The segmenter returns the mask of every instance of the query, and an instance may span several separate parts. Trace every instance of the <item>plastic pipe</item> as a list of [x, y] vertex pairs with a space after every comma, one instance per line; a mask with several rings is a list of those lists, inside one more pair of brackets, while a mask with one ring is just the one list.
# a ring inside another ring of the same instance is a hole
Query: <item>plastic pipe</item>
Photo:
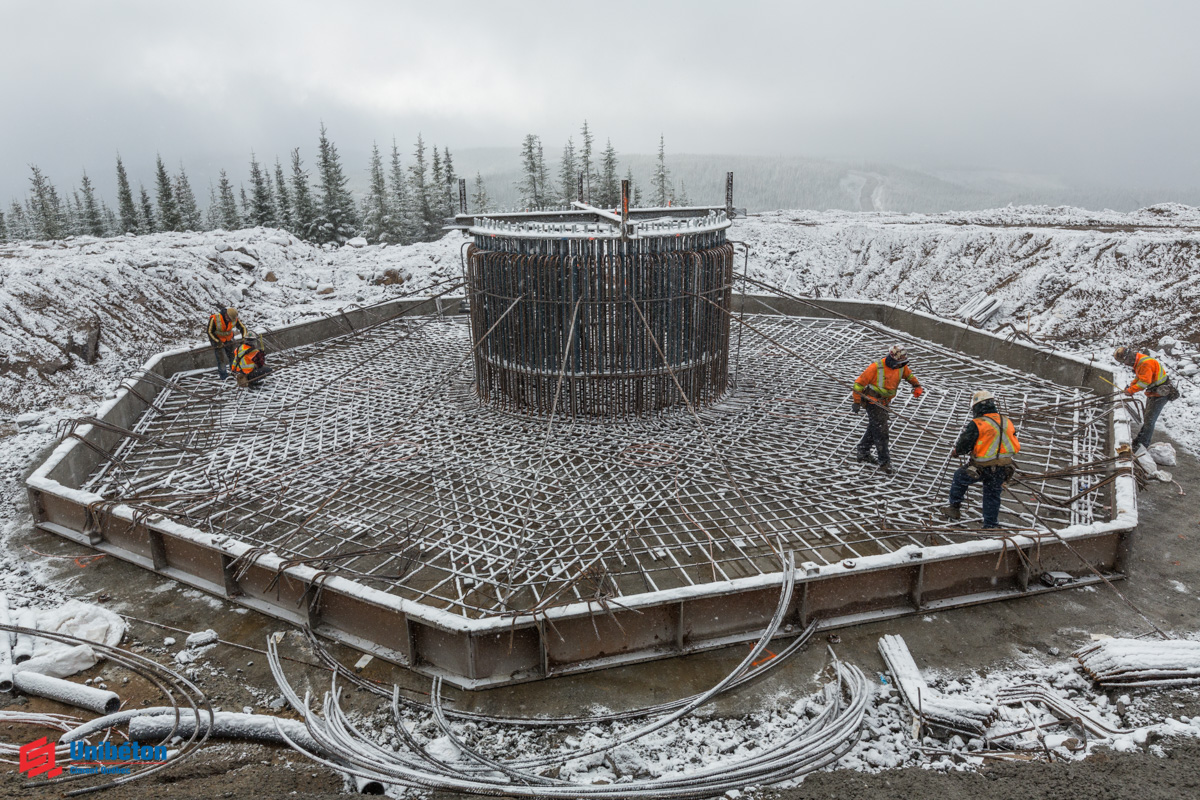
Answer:
[[[33, 656], [34, 648], [34, 636], [24, 633], [17, 633], [15, 644], [12, 651], [12, 663], [20, 664], [28, 660]], [[37, 629], [37, 613], [31, 609], [24, 609], [17, 616], [17, 625], [24, 628]]]
[[[12, 642], [9, 631], [0, 631], [0, 692], [11, 692], [14, 688], [12, 665]], [[11, 625], [7, 595], [0, 592], [0, 624]]]
[[100, 714], [112, 714], [118, 710], [121, 702], [118, 696], [113, 692], [79, 684], [30, 671], [19, 671], [13, 674], [13, 681], [16, 689], [26, 694], [43, 697]]

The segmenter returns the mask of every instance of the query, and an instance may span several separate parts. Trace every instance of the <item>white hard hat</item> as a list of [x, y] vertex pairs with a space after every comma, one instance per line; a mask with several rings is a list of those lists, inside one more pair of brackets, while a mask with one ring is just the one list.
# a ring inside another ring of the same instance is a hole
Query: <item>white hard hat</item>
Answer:
[[971, 406], [972, 408], [980, 403], [991, 400], [995, 400], [995, 397], [993, 393], [987, 390], [978, 390], [971, 396]]
[[895, 362], [902, 364], [907, 362], [908, 358], [906, 350], [902, 345], [896, 344], [891, 347], [888, 354]]

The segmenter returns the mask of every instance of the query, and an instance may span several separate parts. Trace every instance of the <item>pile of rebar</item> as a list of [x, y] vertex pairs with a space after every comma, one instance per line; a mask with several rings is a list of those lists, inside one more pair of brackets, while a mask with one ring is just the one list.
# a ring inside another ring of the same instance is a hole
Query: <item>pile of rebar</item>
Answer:
[[1094, 681], [1103, 686], [1122, 687], [1156, 687], [1200, 684], [1200, 642], [1181, 640], [1151, 640], [1114, 638], [1103, 640], [1074, 652], [1082, 668]]
[[[799, 721], [776, 741], [760, 741], [751, 754], [730, 756], [686, 772], [649, 779], [623, 780], [614, 784], [571, 781], [555, 777], [561, 765], [631, 745], [650, 734], [676, 724], [720, 694], [745, 682], [772, 638], [778, 633], [792, 597], [796, 574], [794, 559], [783, 562], [784, 582], [775, 612], [756, 644], [732, 672], [704, 693], [650, 709], [651, 718], [630, 730], [611, 732], [607, 741], [535, 755], [491, 756], [466, 742], [463, 729], [453, 724], [442, 704], [439, 678], [434, 681], [430, 711], [439, 733], [447, 738], [462, 757], [453, 761], [437, 755], [419, 741], [404, 719], [399, 689], [393, 691], [391, 707], [393, 722], [389, 729], [404, 746], [392, 748], [379, 745], [380, 739], [354, 725], [343, 708], [338, 682], [344, 671], [336, 670], [331, 691], [325, 694], [319, 714], [311, 708], [308, 698], [301, 699], [283, 671], [275, 638], [268, 639], [269, 662], [279, 687], [294, 710], [304, 719], [315, 747], [292, 741], [293, 747], [313, 759], [367, 780], [409, 788], [519, 797], [623, 799], [628, 798], [699, 798], [792, 779], [835, 762], [858, 742], [870, 692], [864, 674], [855, 667], [834, 659], [835, 679], [822, 690], [823, 709], [812, 719]], [[643, 716], [639, 714], [577, 719], [520, 720], [518, 724], [557, 729], [566, 724], [595, 732], [597, 725]], [[471, 727], [480, 719], [472, 715]]]

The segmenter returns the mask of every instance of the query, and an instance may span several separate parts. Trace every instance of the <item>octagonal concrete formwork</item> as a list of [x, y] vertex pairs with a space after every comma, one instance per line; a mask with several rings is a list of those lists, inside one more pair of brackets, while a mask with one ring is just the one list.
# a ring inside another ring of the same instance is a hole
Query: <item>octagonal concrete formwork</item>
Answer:
[[[208, 372], [208, 348], [159, 355], [59, 446], [28, 482], [37, 526], [457, 685], [476, 688], [688, 652], [756, 638], [777, 597], [782, 553], [806, 565], [788, 621], [833, 626], [1041, 592], [1038, 571], [1070, 572], [1079, 584], [1099, 579], [1037, 522], [1047, 522], [1106, 577], [1120, 578], [1123, 547], [1137, 522], [1132, 475], [1112, 458], [1131, 435], [1123, 409], [1094, 403], [1112, 376], [1089, 363], [886, 304], [738, 297], [732, 358], [736, 384], [720, 402], [695, 416], [680, 410], [629, 424], [527, 417], [481, 406], [470, 391], [470, 340], [457, 302], [403, 301], [278, 330], [267, 336], [279, 372], [260, 390], [222, 389]], [[983, 384], [996, 391], [1020, 425], [1028, 484], [1007, 500], [1002, 537], [933, 520], [952, 466], [944, 454], [965, 419], [966, 396]], [[898, 400], [893, 430], [898, 477], [888, 478], [847, 458], [862, 423], [848, 414], [848, 383], [896, 337], [905, 340], [928, 392], [921, 401]], [[1108, 463], [1098, 476], [1043, 477], [1093, 461]], [[818, 362], [846, 378], [837, 382], [812, 370]]]

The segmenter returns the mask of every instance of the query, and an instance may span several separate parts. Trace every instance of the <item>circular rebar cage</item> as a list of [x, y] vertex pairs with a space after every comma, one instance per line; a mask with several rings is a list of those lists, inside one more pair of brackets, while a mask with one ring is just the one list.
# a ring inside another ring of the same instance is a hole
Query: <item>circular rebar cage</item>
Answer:
[[643, 416], [673, 407], [710, 405], [726, 391], [727, 383], [733, 248], [721, 230], [630, 238], [523, 236], [518, 230], [476, 236], [468, 250], [470, 309], [477, 391], [483, 402], [508, 410], [550, 414], [615, 418]]

